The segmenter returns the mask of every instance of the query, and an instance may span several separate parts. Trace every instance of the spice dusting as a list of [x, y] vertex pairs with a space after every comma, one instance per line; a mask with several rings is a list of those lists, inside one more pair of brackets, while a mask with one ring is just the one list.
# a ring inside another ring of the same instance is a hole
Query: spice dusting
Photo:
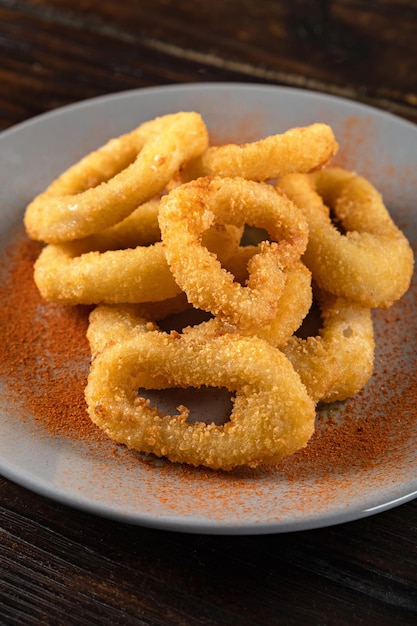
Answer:
[[40, 245], [20, 233], [3, 254], [0, 265], [0, 377], [5, 386], [2, 391], [3, 400], [17, 404], [22, 419], [30, 416], [41, 422], [49, 434], [80, 439], [96, 438], [98, 434], [96, 427], [91, 423], [86, 413], [84, 398], [84, 390], [89, 364], [89, 349], [86, 337], [89, 310], [82, 308], [57, 306], [43, 301], [33, 281], [33, 264], [40, 251]]

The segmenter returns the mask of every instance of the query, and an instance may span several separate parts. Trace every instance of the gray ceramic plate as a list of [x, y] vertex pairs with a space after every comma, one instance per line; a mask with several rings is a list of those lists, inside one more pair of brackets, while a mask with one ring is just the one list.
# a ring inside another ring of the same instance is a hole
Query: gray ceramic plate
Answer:
[[[374, 319], [378, 344], [375, 375], [364, 391], [352, 402], [343, 403], [319, 414], [321, 437], [340, 434], [340, 450], [315, 462], [313, 453], [302, 463], [266, 472], [240, 472], [228, 474], [191, 470], [163, 463], [146, 464], [130, 454], [115, 456], [65, 438], [49, 436], [29, 415], [19, 420], [15, 407], [2, 400], [0, 431], [0, 469], [4, 476], [32, 490], [66, 504], [113, 519], [163, 529], [197, 533], [250, 534], [283, 532], [321, 527], [365, 517], [405, 502], [417, 496], [417, 425], [410, 425], [414, 413], [417, 363], [416, 338], [416, 281], [408, 294], [388, 312], [375, 312]], [[417, 238], [415, 199], [417, 192], [417, 127], [386, 113], [334, 97], [291, 89], [241, 84], [203, 84], [136, 90], [83, 102], [25, 122], [0, 135], [0, 247], [5, 247], [11, 229], [22, 220], [22, 207], [64, 169], [89, 150], [155, 116], [181, 110], [195, 110], [201, 112], [215, 140], [249, 141], [321, 120], [332, 125], [341, 145], [338, 162], [367, 176], [381, 190], [393, 216], [415, 246]], [[376, 434], [383, 439], [371, 447], [363, 433], [374, 419]], [[357, 427], [357, 441], [343, 437], [354, 422]], [[0, 382], [0, 396], [6, 384], [4, 380]], [[316, 451], [322, 454], [319, 440]], [[404, 438], [405, 424], [409, 430]]]

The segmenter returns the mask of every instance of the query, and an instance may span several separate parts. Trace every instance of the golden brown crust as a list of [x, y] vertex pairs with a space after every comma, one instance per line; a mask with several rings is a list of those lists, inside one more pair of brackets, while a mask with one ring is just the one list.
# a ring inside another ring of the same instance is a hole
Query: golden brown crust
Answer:
[[141, 125], [138, 129], [110, 141], [102, 147], [86, 156], [64, 173], [30, 203], [26, 210], [24, 219], [26, 230], [31, 238], [51, 243], [60, 243], [84, 237], [100, 231], [121, 221], [142, 204], [162, 192], [182, 165], [205, 150], [208, 144], [207, 129], [199, 114], [192, 112], [181, 112], [154, 119]]
[[[303, 260], [312, 272], [313, 278], [320, 287], [336, 295], [350, 299], [366, 307], [387, 308], [402, 296], [409, 287], [413, 270], [413, 254], [408, 241], [392, 220], [380, 194], [370, 182], [355, 173], [338, 168], [328, 168], [312, 174], [290, 174], [279, 180], [279, 186], [303, 212], [309, 224], [309, 241]], [[331, 221], [330, 206], [346, 233], [342, 234]]]
[[[166, 457], [172, 461], [228, 470], [241, 465], [254, 466], [273, 463], [305, 446], [314, 431], [315, 405], [289, 361], [282, 353], [259, 338], [222, 335], [208, 340], [200, 341], [195, 337], [171, 335], [157, 331], [145, 332], [143, 323], [135, 329], [124, 331], [122, 340], [109, 343], [95, 358], [90, 371], [86, 393], [89, 414], [92, 420], [112, 438], [134, 449]], [[226, 388], [235, 394], [230, 420], [223, 425], [201, 422], [191, 423], [187, 421], [188, 412], [186, 407], [178, 407], [177, 415], [169, 415], [151, 406], [145, 397], [137, 397], [137, 388], [199, 387], [203, 385]]]
[[[176, 280], [192, 304], [217, 316], [220, 320], [244, 329], [269, 325], [276, 315], [278, 301], [284, 286], [283, 270], [299, 259], [307, 244], [307, 225], [301, 213], [282, 193], [277, 193], [272, 186], [239, 178], [215, 178], [205, 177], [177, 187], [161, 200], [159, 222], [167, 260]], [[223, 225], [232, 224], [242, 228], [246, 223], [263, 228], [269, 232], [272, 241], [263, 241], [248, 263], [249, 277], [245, 286], [240, 284], [201, 243], [201, 234], [214, 223]]]
[[267, 137], [255, 142], [240, 145], [230, 144], [219, 146], [211, 146], [199, 156], [191, 160], [182, 173], [184, 181], [206, 176], [239, 177], [257, 181], [264, 181], [277, 178], [291, 172], [309, 172], [326, 165], [337, 152], [338, 146], [331, 127], [326, 124], [318, 123], [306, 127], [294, 128], [290, 129], [284, 133]]

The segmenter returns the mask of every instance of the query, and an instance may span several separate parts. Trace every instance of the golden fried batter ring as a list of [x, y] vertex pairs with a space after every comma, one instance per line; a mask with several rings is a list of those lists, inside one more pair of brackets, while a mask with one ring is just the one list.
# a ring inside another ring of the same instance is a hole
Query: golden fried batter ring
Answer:
[[281, 134], [270, 136], [255, 142], [240, 145], [230, 144], [219, 146], [211, 146], [199, 156], [189, 162], [182, 173], [183, 179], [187, 181], [200, 177], [207, 176], [240, 177], [260, 181], [277, 178], [291, 172], [309, 172], [325, 165], [337, 153], [338, 145], [330, 126], [321, 123], [317, 123], [306, 127], [294, 128]]
[[[44, 247], [34, 265], [34, 280], [41, 294], [46, 300], [66, 305], [109, 303], [131, 303], [158, 302], [173, 298], [181, 291], [174, 279], [166, 260], [162, 243], [158, 241], [150, 245], [141, 245], [142, 241], [149, 243], [150, 237], [138, 221], [140, 208], [133, 214], [117, 225], [81, 240], [77, 240], [63, 244], [50, 244]], [[225, 263], [238, 245], [242, 230], [230, 225], [209, 229], [204, 235], [203, 242], [213, 253], [217, 253], [220, 260]], [[140, 212], [151, 221], [154, 202], [146, 211]], [[155, 235], [159, 236], [159, 228], [152, 224]], [[136, 247], [124, 249], [127, 244]]]
[[317, 335], [309, 336], [305, 339], [293, 335], [282, 349], [300, 376], [313, 400], [327, 402], [340, 401], [352, 396], [364, 387], [372, 375], [374, 360], [374, 335], [370, 309], [348, 300], [333, 295], [318, 289], [315, 294], [321, 313], [322, 324]]
[[149, 246], [139, 246], [133, 249], [117, 250], [110, 250], [102, 253], [98, 251], [85, 251], [81, 242], [72, 242], [58, 245], [49, 244], [41, 252], [34, 266], [34, 280], [43, 298], [49, 301], [65, 305], [127, 302], [131, 303], [166, 300], [181, 292], [174, 279], [166, 260], [164, 251], [161, 241]]
[[150, 245], [160, 240], [160, 232], [158, 218], [160, 200], [159, 196], [141, 205], [122, 221], [99, 232], [83, 238], [83, 245], [86, 250], [94, 250], [102, 252], [109, 250], [113, 250], [131, 248]]
[[199, 114], [191, 112], [181, 112], [154, 119], [141, 125], [138, 129], [110, 141], [102, 147], [88, 155], [65, 172], [28, 205], [24, 219], [26, 230], [31, 238], [50, 243], [60, 243], [84, 237], [100, 231], [121, 221], [140, 205], [162, 192], [182, 165], [205, 150], [208, 144], [207, 129]]
[[[265, 340], [273, 346], [282, 347], [299, 328], [310, 310], [312, 303], [311, 272], [300, 262], [296, 262], [293, 267], [284, 270], [285, 281], [283, 291], [277, 303], [277, 312], [271, 323], [267, 326], [252, 329], [246, 332], [221, 321], [217, 317], [194, 326], [190, 326], [183, 329], [184, 334], [196, 333], [202, 339], [221, 335], [225, 333], [229, 334], [238, 333], [245, 336], [255, 335]], [[244, 248], [239, 248], [240, 256], [244, 258], [247, 254], [249, 258], [255, 253]], [[237, 276], [241, 268], [236, 268], [236, 257], [232, 262]], [[226, 264], [229, 269], [232, 265]]]
[[[227, 470], [244, 465], [255, 467], [261, 464], [273, 464], [306, 445], [314, 430], [315, 405], [287, 358], [279, 351], [260, 339], [226, 335], [202, 342], [173, 333], [169, 335], [158, 331], [150, 331], [142, 324], [137, 329], [121, 331], [121, 340], [111, 341], [94, 357], [86, 389], [86, 399], [90, 418], [113, 439], [133, 449], [166, 457], [172, 461]], [[138, 389], [185, 388], [202, 386], [225, 388], [235, 394], [230, 421], [220, 425], [201, 421], [194, 423], [187, 422], [188, 408], [179, 406], [177, 415], [162, 414], [144, 398], [138, 396]], [[100, 316], [96, 315], [95, 323], [100, 323]], [[108, 319], [105, 324], [108, 338]]]
[[[303, 212], [309, 224], [309, 241], [303, 260], [312, 272], [313, 278], [322, 289], [357, 302], [363, 306], [387, 308], [403, 295], [409, 286], [413, 270], [413, 254], [408, 241], [392, 220], [381, 196], [370, 182], [354, 173], [338, 168], [330, 168], [310, 174], [290, 174], [280, 179], [279, 186]], [[346, 233], [342, 234], [332, 222], [331, 210]]]
[[89, 316], [89, 324], [87, 330], [87, 336], [93, 360], [108, 344], [120, 341], [129, 336], [132, 330], [138, 331], [140, 329], [144, 332], [157, 329], [154, 323], [141, 316], [141, 310], [136, 305], [126, 304], [117, 304], [115, 305], [99, 305], [92, 310]]
[[[277, 311], [275, 317], [269, 325], [253, 329], [252, 333], [264, 339], [276, 347], [282, 346], [287, 340], [301, 325], [310, 310], [313, 298], [311, 282], [311, 273], [301, 261], [298, 261], [284, 270], [285, 281], [282, 293], [277, 304]], [[248, 277], [248, 271], [247, 267], [250, 259], [260, 250], [258, 245], [250, 245], [246, 246], [239, 246], [234, 254], [225, 264], [226, 269], [231, 272], [240, 283], [244, 284]], [[228, 331], [231, 332], [230, 325], [227, 325]]]
[[[281, 193], [277, 193], [271, 185], [235, 178], [208, 178], [199, 179], [176, 188], [162, 198], [159, 216], [159, 222], [167, 260], [178, 284], [195, 307], [211, 312], [221, 320], [244, 330], [265, 326], [272, 322], [277, 312], [277, 302], [282, 292], [285, 280], [283, 270], [297, 261], [307, 246], [307, 225], [300, 211]], [[240, 285], [234, 278], [202, 244], [201, 235], [214, 224], [223, 226], [227, 224], [243, 227], [245, 223], [265, 229], [273, 240], [259, 243], [259, 251], [248, 262], [249, 277], [246, 286]]]

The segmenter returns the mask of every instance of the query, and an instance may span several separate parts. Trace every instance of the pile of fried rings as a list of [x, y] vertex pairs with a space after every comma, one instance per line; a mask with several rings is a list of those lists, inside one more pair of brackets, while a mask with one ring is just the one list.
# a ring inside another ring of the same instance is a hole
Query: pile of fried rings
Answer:
[[[414, 260], [410, 244], [392, 220], [380, 194], [369, 181], [354, 172], [330, 165], [339, 147], [330, 126], [317, 123], [241, 145], [210, 145], [206, 124], [197, 112], [181, 112], [151, 119], [133, 131], [112, 140], [70, 167], [28, 206], [23, 220], [29, 237], [45, 243], [33, 269], [36, 284], [45, 300], [64, 305], [93, 305], [87, 334], [92, 356], [85, 396], [89, 417], [115, 441], [138, 451], [196, 466], [227, 470], [240, 466], [272, 465], [306, 445], [314, 432], [317, 403], [344, 400], [361, 390], [372, 376], [374, 360], [373, 308], [389, 308], [409, 288]], [[181, 404], [172, 415], [157, 408], [146, 395], [146, 389], [203, 388], [226, 388], [232, 397], [232, 410], [226, 423], [189, 419], [189, 409]], [[162, 330], [162, 321], [177, 313], [205, 311], [205, 319], [178, 329]], [[310, 332], [303, 331], [314, 310], [320, 312]]]

